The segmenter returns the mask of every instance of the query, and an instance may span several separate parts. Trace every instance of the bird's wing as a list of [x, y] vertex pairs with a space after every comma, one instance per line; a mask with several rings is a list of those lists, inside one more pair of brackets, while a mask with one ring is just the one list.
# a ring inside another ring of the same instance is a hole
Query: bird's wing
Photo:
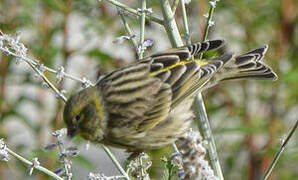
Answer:
[[167, 51], [161, 53], [155, 54], [147, 58], [139, 63], [147, 63], [151, 64], [150, 75], [158, 78], [164, 83], [171, 87], [172, 95], [172, 101], [171, 108], [175, 107], [178, 104], [188, 97], [200, 90], [201, 87], [227, 62], [232, 58], [232, 54], [227, 54], [215, 59], [208, 61], [195, 59], [191, 58], [199, 53], [219, 48], [223, 45], [224, 41], [220, 40], [214, 40], [201, 43], [196, 43], [191, 45], [178, 48]]
[[[171, 91], [170, 86], [164, 83], [158, 78], [150, 75], [151, 64], [147, 63], [137, 63], [122, 68], [115, 71], [106, 76], [99, 84], [102, 89], [102, 91], [106, 109], [109, 115], [109, 120], [108, 125], [114, 128], [114, 130], [125, 131], [126, 126], [128, 133], [113, 133], [115, 134], [119, 134], [123, 136], [128, 136], [132, 134], [140, 133], [140, 131], [144, 131], [152, 126], [154, 126], [165, 118], [168, 114], [171, 103]], [[154, 119], [154, 124], [149, 120]], [[145, 121], [150, 122], [149, 126]]]
[[215, 72], [223, 65], [224, 61], [220, 59], [209, 62], [191, 59], [192, 56], [202, 52], [222, 46], [223, 41], [217, 40], [200, 43], [196, 43], [191, 45], [169, 50], [161, 53], [155, 54], [136, 63], [119, 69], [105, 76], [99, 83], [101, 87], [106, 108], [109, 112], [109, 125], [113, 127], [132, 127], [139, 132], [147, 130], [155, 126], [167, 117], [171, 108], [175, 105], [194, 92]]
[[[155, 77], [162, 81], [167, 93], [158, 93], [157, 101], [154, 104], [152, 109], [145, 113], [145, 115], [150, 114], [150, 116], [144, 116], [146, 117], [140, 125], [146, 129], [153, 127], [161, 121], [156, 121], [156, 117], [163, 117], [159, 120], [163, 120], [166, 114], [178, 104], [191, 95], [200, 89], [216, 71], [223, 66], [224, 63], [231, 59], [232, 55], [226, 55], [208, 62], [194, 59], [191, 58], [192, 56], [202, 52], [214, 49], [221, 47], [224, 42], [221, 40], [215, 40], [202, 43], [196, 43], [189, 46], [186, 46], [155, 54], [139, 62], [141, 64], [150, 64], [150, 76]], [[165, 106], [164, 102], [168, 103]]]

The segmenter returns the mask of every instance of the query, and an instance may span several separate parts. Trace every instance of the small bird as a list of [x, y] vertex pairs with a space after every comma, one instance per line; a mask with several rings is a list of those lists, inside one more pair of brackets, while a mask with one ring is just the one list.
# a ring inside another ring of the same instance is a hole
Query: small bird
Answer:
[[196, 94], [217, 84], [222, 81], [237, 79], [253, 79], [276, 80], [277, 76], [268, 65], [263, 62], [263, 57], [269, 47], [266, 45], [239, 56], [235, 56], [231, 53], [224, 54], [220, 57], [208, 60], [201, 59], [196, 59], [195, 56], [206, 51], [218, 49], [224, 45], [224, 40], [212, 40], [204, 42], [199, 42], [189, 45], [157, 53], [124, 67], [118, 69], [102, 77], [95, 86], [84, 89], [70, 97], [66, 104], [64, 111], [64, 120], [67, 126], [69, 136], [79, 135], [92, 142], [101, 143], [126, 149], [131, 152], [139, 152], [145, 150], [161, 148], [172, 143], [189, 129], [193, 118], [192, 105]]

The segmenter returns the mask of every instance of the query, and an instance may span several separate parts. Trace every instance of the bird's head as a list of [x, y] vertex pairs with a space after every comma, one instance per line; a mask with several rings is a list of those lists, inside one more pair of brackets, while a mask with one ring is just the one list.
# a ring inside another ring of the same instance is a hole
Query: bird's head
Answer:
[[67, 132], [69, 137], [72, 137], [76, 135], [79, 135], [88, 140], [93, 141], [99, 141], [103, 139], [104, 132], [106, 128], [106, 117], [104, 112], [104, 108], [99, 88], [95, 87], [91, 87], [83, 90], [71, 96], [67, 102], [64, 111], [64, 122], [66, 123], [68, 132]]

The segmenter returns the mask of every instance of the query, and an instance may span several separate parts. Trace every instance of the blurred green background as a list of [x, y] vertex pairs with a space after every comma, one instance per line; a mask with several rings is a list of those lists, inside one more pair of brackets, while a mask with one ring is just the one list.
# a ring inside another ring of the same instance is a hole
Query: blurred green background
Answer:
[[[226, 40], [227, 44], [224, 50], [241, 53], [264, 44], [269, 44], [269, 49], [266, 55], [266, 62], [271, 65], [280, 78], [277, 82], [251, 81], [231, 82], [222, 84], [203, 93], [208, 113], [215, 136], [219, 157], [226, 179], [260, 179], [279, 147], [282, 139], [290, 130], [298, 116], [298, 0], [223, 0], [217, 3], [214, 16], [215, 25], [211, 27], [209, 39], [221, 38]], [[12, 34], [21, 33], [21, 40], [29, 50], [29, 56], [39, 60], [45, 65], [56, 69], [61, 66], [65, 66], [66, 72], [91, 79], [94, 83], [99, 73], [104, 74], [135, 60], [136, 56], [134, 48], [128, 41], [118, 44], [112, 42], [119, 36], [126, 35], [121, 21], [114, 6], [104, 1], [90, 0], [0, 0], [0, 28], [3, 33]], [[36, 78], [32, 70], [24, 63], [17, 65], [12, 57], [0, 53], [0, 134], [11, 148], [29, 159], [38, 156], [42, 165], [51, 169], [59, 167], [56, 151], [44, 151], [43, 147], [52, 141], [51, 132], [64, 127], [61, 114], [63, 110], [63, 103], [57, 100], [51, 90], [42, 87], [40, 78]], [[117, 174], [116, 170], [105, 170], [107, 164], [114, 168], [107, 156], [95, 162], [94, 157], [98, 157], [98, 153], [105, 156], [98, 147], [93, 149], [83, 153], [77, 158], [73, 158], [73, 163], [78, 171], [74, 172], [74, 179], [84, 179], [89, 171], [96, 172], [101, 171], [108, 175]], [[298, 134], [296, 133], [287, 147], [273, 172], [272, 179], [293, 180], [298, 178], [298, 147], [297, 142]], [[203, 16], [208, 10], [209, 6], [208, 1], [198, 1], [192, 0], [187, 6], [190, 28], [193, 42], [201, 40], [206, 21]], [[48, 177], [36, 171], [31, 178], [27, 175], [27, 167], [17, 161], [9, 161], [9, 163], [0, 162], [0, 179], [31, 179], [48, 179]], [[146, 54], [169, 48], [170, 44], [162, 26], [147, 21], [145, 39], [153, 40], [153, 45]], [[79, 83], [69, 80], [65, 80], [56, 85], [61, 89], [67, 89], [66, 97], [81, 87]], [[157, 15], [161, 15], [158, 0], [151, 0], [146, 3]], [[127, 19], [134, 31], [138, 36], [139, 27], [138, 20], [128, 16]], [[182, 13], [179, 6], [175, 18], [183, 34]], [[140, 7], [140, 2], [135, 0], [120, 1], [134, 8]], [[55, 82], [55, 75], [46, 74], [51, 81]], [[124, 152], [120, 152], [119, 159], [125, 159]]]

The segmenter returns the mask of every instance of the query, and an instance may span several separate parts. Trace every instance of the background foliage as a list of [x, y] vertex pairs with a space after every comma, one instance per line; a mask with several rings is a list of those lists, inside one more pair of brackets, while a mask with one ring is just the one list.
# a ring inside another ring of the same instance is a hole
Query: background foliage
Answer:
[[[283, 137], [298, 117], [298, 60], [298, 2], [294, 0], [245, 0], [241, 1], [235, 0], [226, 1], [222, 0], [217, 5], [215, 13], [215, 24], [211, 29], [210, 37], [225, 39], [228, 43], [224, 51], [245, 52], [252, 48], [266, 44], [270, 45], [265, 59], [279, 75], [279, 80], [273, 83], [261, 81], [255, 82], [235, 82], [219, 85], [204, 93], [208, 113], [215, 134], [216, 142], [220, 159], [226, 179], [259, 179], [267, 168]], [[57, 68], [62, 65], [66, 68], [66, 72], [77, 74], [95, 81], [99, 73], [104, 74], [127, 63], [133, 62], [137, 57], [133, 46], [126, 41], [122, 44], [112, 43], [115, 38], [125, 34], [123, 26], [114, 6], [103, 1], [87, 0], [28, 0], [24, 1], [12, 0], [0, 0], [0, 29], [6, 33], [21, 32], [22, 40], [29, 50], [30, 56], [36, 58], [49, 67]], [[54, 94], [41, 86], [41, 82], [26, 65], [16, 65], [14, 60], [8, 56], [0, 53], [0, 136], [5, 138], [7, 143], [18, 152], [28, 157], [38, 156], [45, 167], [53, 170], [57, 165], [57, 158], [54, 152], [44, 151], [42, 147], [53, 141], [49, 133], [64, 126], [61, 114], [63, 110], [63, 104], [56, 99]], [[272, 179], [294, 179], [298, 177], [298, 151], [297, 132], [282, 156], [273, 173]], [[206, 19], [202, 16], [207, 12], [208, 1], [193, 1], [187, 5], [192, 41], [201, 40]], [[80, 169], [79, 174], [75, 179], [83, 178], [90, 171], [102, 171], [111, 175], [116, 171], [104, 171], [105, 162], [109, 159], [95, 159], [101, 162], [95, 163], [93, 159], [98, 150], [94, 147], [93, 151], [83, 153], [79, 158], [75, 158], [73, 162]], [[145, 39], [151, 39], [154, 43], [152, 48], [147, 51], [145, 55], [171, 46], [161, 26], [147, 21]], [[0, 163], [0, 177], [7, 179], [19, 179], [26, 175], [26, 168], [19, 163], [10, 161], [9, 167], [6, 163]], [[76, 91], [81, 85], [68, 80], [58, 84], [58, 88], [67, 90], [67, 96]], [[154, 13], [161, 14], [158, 1], [147, 1], [147, 7], [153, 8]], [[127, 18], [137, 34], [138, 30], [138, 21], [132, 18]], [[139, 2], [131, 0], [121, 2], [136, 8], [140, 6]], [[178, 7], [176, 16], [179, 27], [183, 26], [180, 9]], [[35, 179], [48, 179], [39, 173], [34, 173]], [[55, 76], [49, 75], [50, 80], [55, 81]]]

